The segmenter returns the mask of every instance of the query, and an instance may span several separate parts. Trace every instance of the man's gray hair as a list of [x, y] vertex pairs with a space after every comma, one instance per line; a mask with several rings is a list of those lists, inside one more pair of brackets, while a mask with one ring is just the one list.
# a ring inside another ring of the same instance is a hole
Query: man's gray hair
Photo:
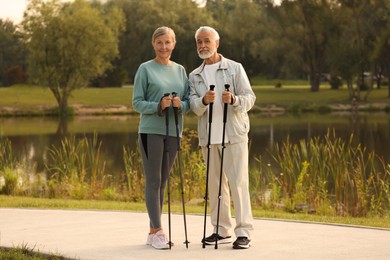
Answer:
[[207, 26], [202, 26], [196, 31], [195, 35], [195, 39], [197, 39], [198, 35], [203, 32], [210, 32], [212, 36], [213, 39], [215, 40], [219, 40], [220, 38], [218, 33], [214, 28]]

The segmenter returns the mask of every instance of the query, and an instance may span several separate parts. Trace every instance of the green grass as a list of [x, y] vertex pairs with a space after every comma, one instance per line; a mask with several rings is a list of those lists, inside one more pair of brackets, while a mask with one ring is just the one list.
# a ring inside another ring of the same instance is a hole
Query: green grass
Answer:
[[[24, 107], [35, 106], [56, 106], [57, 103], [51, 91], [47, 88], [37, 86], [23, 85], [15, 85], [15, 86], [4, 88], [0, 88], [0, 106]], [[70, 105], [78, 104], [90, 106], [119, 105], [131, 105], [132, 88], [82, 88], [73, 92], [69, 101]]]
[[28, 248], [28, 245], [24, 245], [26, 246], [11, 248], [6, 248], [0, 247], [0, 259], [15, 260], [65, 260], [69, 260], [72, 258], [70, 258], [54, 255], [43, 253], [41, 253], [33, 248]]
[[[253, 85], [253, 89], [257, 97], [256, 106], [266, 106], [272, 104], [287, 108], [302, 107], [314, 108], [330, 104], [350, 104], [348, 90], [344, 87], [338, 90], [332, 90], [327, 85], [322, 86], [318, 92], [311, 92], [309, 86], [300, 81], [290, 81], [281, 88], [276, 88], [271, 84], [266, 85], [263, 80], [262, 84]], [[0, 107], [12, 107], [24, 110], [33, 110], [39, 107], [45, 108], [50, 107], [52, 108], [57, 106], [56, 100], [48, 88], [24, 85], [16, 85], [16, 86], [5, 88], [0, 88]], [[121, 105], [131, 107], [132, 86], [124, 88], [84, 88], [74, 91], [72, 96], [69, 101], [70, 105], [80, 105], [96, 107], [117, 105]], [[388, 98], [388, 91], [385, 87], [381, 89], [374, 89], [370, 95], [368, 101], [370, 103], [385, 103], [390, 108], [390, 98]]]
[[[57, 199], [33, 198], [29, 197], [9, 196], [0, 195], [0, 203], [1, 207], [12, 208], [31, 208], [54, 209], [105, 210], [118, 210], [140, 212], [146, 212], [145, 202], [141, 202], [137, 203], [133, 202], [107, 201], [101, 200], [79, 200]], [[255, 207], [253, 209], [253, 216], [256, 218], [260, 218], [280, 220], [299, 221], [340, 224], [353, 225], [390, 229], [390, 216], [380, 217], [369, 217], [361, 218], [313, 215], [302, 213], [290, 213], [280, 210], [266, 210]], [[186, 204], [186, 213], [204, 215], [204, 207], [203, 202], [190, 202]], [[177, 201], [172, 203], [171, 208], [172, 212], [181, 214], [182, 210], [181, 202]], [[165, 212], [167, 210], [165, 205]]]
[[337, 103], [348, 103], [348, 92], [345, 90], [339, 90], [323, 89], [318, 92], [312, 92], [307, 88], [303, 87], [285, 88], [271, 88], [255, 86], [253, 89], [258, 99], [256, 103], [265, 104], [276, 104], [284, 107], [289, 106], [293, 104], [319, 104], [321, 105]]
[[[138, 122], [139, 118], [134, 116], [122, 116], [118, 117], [110, 116], [109, 117], [103, 116], [95, 116], [93, 117], [75, 117], [70, 119], [67, 124], [68, 133], [92, 133], [96, 132], [103, 134], [107, 131], [111, 133], [115, 132], [119, 133], [124, 132], [136, 132], [138, 128], [138, 124], [133, 123]], [[57, 118], [37, 117], [32, 118], [30, 117], [16, 117], [0, 118], [0, 136], [4, 133], [16, 136], [21, 135], [36, 135], [34, 134], [42, 135], [56, 133], [59, 124]], [[113, 126], [110, 128], [106, 126]]]

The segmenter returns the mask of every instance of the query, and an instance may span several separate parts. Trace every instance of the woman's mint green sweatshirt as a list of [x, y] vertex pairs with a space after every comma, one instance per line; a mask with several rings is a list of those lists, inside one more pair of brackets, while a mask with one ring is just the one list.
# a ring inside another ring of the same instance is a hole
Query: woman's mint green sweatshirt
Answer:
[[[179, 135], [181, 136], [183, 128], [183, 114], [189, 110], [189, 85], [187, 75], [183, 66], [174, 62], [170, 65], [162, 65], [152, 60], [140, 64], [135, 76], [132, 102], [133, 110], [140, 112], [140, 120], [138, 133], [151, 134], [158, 134], [165, 135], [166, 133], [165, 113], [160, 110], [160, 101], [165, 93], [169, 93], [176, 92], [178, 97], [181, 99], [181, 107], [179, 111], [178, 123], [179, 129]], [[176, 129], [173, 108], [172, 105], [169, 109], [169, 136], [176, 136]]]

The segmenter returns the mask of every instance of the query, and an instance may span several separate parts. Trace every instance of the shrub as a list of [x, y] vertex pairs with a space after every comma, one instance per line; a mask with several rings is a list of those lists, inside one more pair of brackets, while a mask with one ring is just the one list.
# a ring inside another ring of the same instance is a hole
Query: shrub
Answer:
[[26, 78], [27, 78], [23, 68], [21, 65], [16, 65], [9, 67], [5, 72], [5, 73], [6, 85], [11, 85], [18, 84], [26, 82]]
[[342, 86], [343, 82], [342, 84], [342, 80], [341, 78], [337, 76], [331, 75], [329, 81], [329, 83], [331, 87], [331, 89], [337, 90], [338, 89]]
[[4, 182], [4, 186], [1, 188], [1, 192], [0, 193], [8, 195], [13, 195], [17, 193], [18, 185], [18, 181], [19, 177], [17, 173], [13, 170], [9, 168], [5, 168], [3, 171]]

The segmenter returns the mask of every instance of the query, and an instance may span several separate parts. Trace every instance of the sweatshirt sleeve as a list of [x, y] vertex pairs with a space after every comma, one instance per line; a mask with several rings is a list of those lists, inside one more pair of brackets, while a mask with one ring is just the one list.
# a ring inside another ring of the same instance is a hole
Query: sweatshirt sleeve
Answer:
[[146, 68], [141, 63], [141, 65], [137, 71], [135, 76], [133, 93], [132, 104], [134, 110], [140, 113], [145, 114], [152, 114], [157, 113], [158, 109], [159, 102], [153, 101], [148, 101], [146, 95], [147, 95], [148, 81], [148, 77]]

